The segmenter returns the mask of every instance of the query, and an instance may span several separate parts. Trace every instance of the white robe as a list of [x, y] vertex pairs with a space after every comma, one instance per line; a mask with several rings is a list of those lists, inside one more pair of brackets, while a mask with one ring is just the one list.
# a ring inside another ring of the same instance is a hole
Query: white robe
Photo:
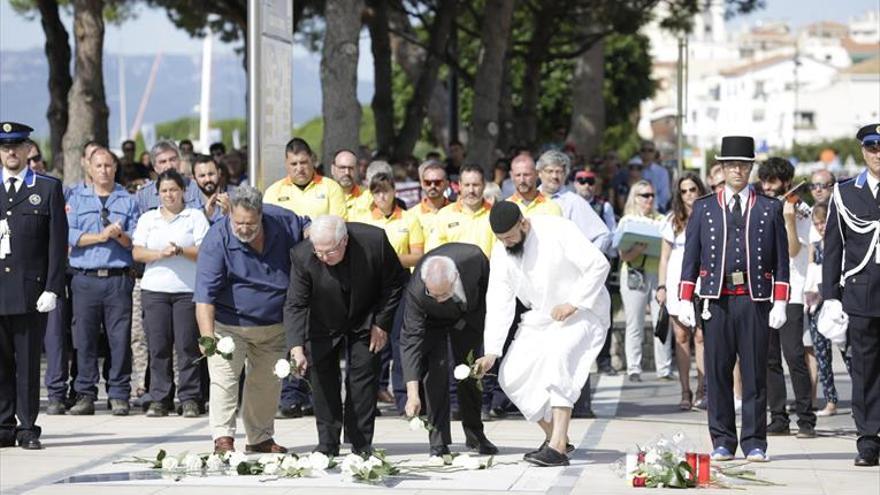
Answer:
[[[572, 407], [587, 379], [592, 365], [603, 345], [610, 323], [610, 297], [604, 285], [610, 266], [603, 254], [584, 236], [573, 222], [560, 217], [538, 215], [530, 218], [531, 228], [526, 238], [521, 256], [510, 255], [500, 241], [496, 241], [491, 254], [484, 339], [485, 353], [500, 356], [515, 313], [516, 299], [520, 299], [529, 309], [523, 316], [513, 341], [500, 367], [499, 382], [503, 390], [529, 421], [551, 420], [552, 407]], [[563, 322], [553, 321], [550, 316], [553, 307], [568, 302], [578, 310]]]

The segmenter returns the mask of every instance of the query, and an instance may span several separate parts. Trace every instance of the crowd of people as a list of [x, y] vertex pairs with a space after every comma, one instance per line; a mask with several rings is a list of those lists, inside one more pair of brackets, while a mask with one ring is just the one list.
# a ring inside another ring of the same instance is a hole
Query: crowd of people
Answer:
[[[548, 146], [539, 153], [516, 147], [489, 168], [469, 163], [460, 142], [451, 143], [446, 160], [438, 153], [394, 161], [363, 149], [338, 151], [321, 164], [307, 141], [294, 137], [285, 148], [286, 176], [262, 191], [248, 185], [246, 155], [215, 142], [206, 155], [195, 153], [191, 141], [160, 141], [137, 159], [134, 141], [123, 142], [121, 158], [94, 140], [82, 146], [83, 179], [64, 188], [50, 174], [27, 125], [0, 122], [0, 157], [3, 161], [0, 226], [0, 351], [2, 355], [0, 445], [39, 449], [39, 356], [46, 353], [47, 414], [94, 415], [102, 377], [111, 414], [128, 415], [134, 402], [150, 417], [209, 415], [215, 451], [234, 451], [237, 415], [242, 417], [249, 452], [287, 452], [275, 439], [275, 419], [315, 415], [319, 452], [338, 456], [343, 432], [354, 453], [372, 452], [373, 423], [382, 402], [402, 416], [428, 415], [430, 455], [449, 453], [451, 419], [461, 419], [468, 447], [486, 455], [498, 452], [483, 430], [483, 423], [518, 413], [541, 426], [545, 441], [524, 459], [539, 466], [566, 465], [572, 448], [566, 435], [570, 418], [592, 417], [589, 373], [625, 374], [630, 382], [642, 382], [645, 339], [651, 339], [656, 380], [680, 382], [680, 410], [707, 409], [715, 459], [731, 459], [739, 444], [749, 461], [768, 461], [766, 436], [791, 433], [782, 357], [790, 370], [799, 438], [814, 438], [817, 418], [838, 413], [832, 366], [833, 347], [838, 346], [853, 380], [853, 411], [859, 434], [857, 465], [876, 465], [880, 447], [880, 318], [875, 305], [880, 280], [880, 248], [861, 238], [880, 230], [880, 193], [874, 194], [880, 175], [880, 126], [867, 126], [858, 133], [868, 167], [859, 177], [843, 183], [826, 170], [814, 171], [805, 187], [795, 182], [793, 165], [774, 156], [757, 165], [752, 138], [727, 137], [704, 181], [699, 173], [675, 171], [661, 164], [656, 146], [647, 140], [625, 164], [614, 154], [587, 161], [566, 147]], [[625, 316], [623, 366], [611, 366], [611, 316], [619, 303]], [[202, 358], [206, 338], [231, 337], [235, 350]], [[275, 360], [290, 357], [294, 372], [280, 381], [272, 372]], [[472, 377], [453, 377], [452, 365], [470, 361]], [[735, 414], [742, 414], [742, 432], [737, 442]], [[825, 400], [820, 410], [815, 395], [820, 384]]]

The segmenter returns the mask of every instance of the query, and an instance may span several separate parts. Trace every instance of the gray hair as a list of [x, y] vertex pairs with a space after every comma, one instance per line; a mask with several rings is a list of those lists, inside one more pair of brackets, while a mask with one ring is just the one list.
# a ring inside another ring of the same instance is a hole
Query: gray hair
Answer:
[[571, 165], [570, 157], [566, 154], [557, 150], [550, 150], [543, 153], [539, 158], [536, 164], [536, 170], [540, 172], [540, 171], [548, 166], [558, 166], [564, 169], [565, 178], [569, 173]]
[[393, 170], [391, 166], [388, 162], [380, 160], [376, 160], [371, 162], [367, 168], [365, 175], [365, 180], [366, 184], [369, 184], [374, 176], [379, 173], [383, 173], [388, 175], [389, 177], [393, 177]]
[[241, 207], [251, 211], [255, 211], [262, 214], [263, 196], [259, 189], [256, 188], [249, 185], [240, 185], [236, 190], [234, 197], [231, 198], [231, 204], [230, 208]]
[[170, 140], [160, 140], [151, 148], [150, 153], [151, 162], [155, 163], [158, 155], [167, 151], [174, 151], [180, 158], [180, 152], [178, 146]]
[[419, 166], [418, 171], [419, 180], [422, 180], [426, 171], [430, 169], [442, 170], [445, 176], [446, 170], [444, 164], [438, 160], [431, 159], [424, 162]]
[[447, 283], [454, 283], [458, 275], [458, 270], [453, 260], [446, 256], [429, 256], [422, 264], [420, 271], [421, 280], [426, 284], [430, 281], [434, 284], [446, 282]]
[[332, 235], [332, 242], [336, 243], [340, 242], [347, 233], [347, 229], [345, 221], [342, 217], [335, 215], [322, 215], [311, 221], [309, 237], [313, 240], [317, 238], [324, 239], [329, 235]]

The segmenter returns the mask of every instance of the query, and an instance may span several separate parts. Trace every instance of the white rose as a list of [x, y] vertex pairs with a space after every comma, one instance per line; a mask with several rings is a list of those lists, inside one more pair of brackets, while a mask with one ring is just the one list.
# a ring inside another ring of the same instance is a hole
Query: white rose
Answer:
[[426, 431], [424, 423], [419, 417], [413, 417], [409, 422], [409, 429], [412, 431]]
[[223, 468], [224, 464], [223, 459], [219, 455], [215, 454], [211, 454], [206, 461], [206, 469], [210, 471], [217, 471]]
[[201, 457], [196, 454], [187, 454], [183, 460], [182, 464], [187, 472], [199, 471], [203, 468], [203, 463]]
[[441, 467], [445, 466], [445, 462], [442, 456], [438, 456], [434, 455], [435, 456], [430, 456], [426, 464], [427, 465], [433, 467]]
[[475, 457], [469, 457], [464, 463], [464, 467], [469, 470], [479, 470], [482, 466], [480, 459]]
[[463, 380], [468, 378], [471, 373], [471, 369], [468, 365], [464, 364], [460, 364], [455, 367], [453, 372], [455, 380]]
[[645, 463], [649, 465], [654, 464], [655, 464], [660, 460], [660, 456], [655, 450], [651, 449], [646, 454], [645, 459]]
[[354, 475], [364, 467], [364, 459], [359, 456], [355, 454], [349, 454], [344, 458], [342, 462], [341, 467], [343, 474]]
[[278, 378], [283, 379], [289, 376], [291, 371], [291, 366], [289, 361], [285, 359], [279, 359], [275, 364], [274, 369], [274, 373]]
[[240, 452], [233, 452], [229, 451], [231, 452], [227, 452], [227, 460], [230, 467], [235, 471], [240, 464], [248, 460], [246, 455]]
[[324, 454], [320, 452], [314, 452], [309, 455], [307, 459], [312, 469], [323, 471], [329, 467], [330, 461], [328, 457]]
[[263, 474], [266, 475], [272, 475], [276, 474], [279, 468], [279, 464], [272, 462], [273, 463], [268, 463], [263, 465]]
[[302, 457], [297, 460], [294, 467], [298, 469], [309, 471], [312, 469], [312, 465], [308, 457]]
[[161, 465], [162, 470], [174, 470], [178, 468], [180, 464], [178, 458], [170, 456], [166, 456], [162, 461], [162, 467]]
[[299, 463], [302, 460], [290, 455], [286, 455], [283, 459], [280, 464], [280, 468], [283, 470], [287, 470], [293, 468], [297, 468]]
[[375, 467], [379, 467], [383, 464], [382, 460], [374, 456], [370, 456], [370, 457], [366, 462], [365, 460], [364, 466], [371, 470]]
[[284, 454], [268, 454], [260, 457], [257, 462], [262, 465], [271, 464], [280, 464], [283, 460]]
[[235, 350], [235, 344], [233, 338], [228, 336], [220, 338], [216, 345], [217, 351], [223, 354], [232, 354]]

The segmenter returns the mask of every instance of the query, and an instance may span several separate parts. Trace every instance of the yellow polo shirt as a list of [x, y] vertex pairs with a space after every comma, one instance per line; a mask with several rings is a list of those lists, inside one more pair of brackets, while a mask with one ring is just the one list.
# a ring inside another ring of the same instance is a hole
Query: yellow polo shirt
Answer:
[[332, 214], [345, 218], [346, 212], [344, 192], [339, 184], [331, 179], [315, 174], [311, 182], [302, 189], [291, 181], [289, 177], [280, 180], [269, 186], [264, 195], [264, 201], [290, 210], [301, 216], [307, 216], [313, 219], [325, 214]]
[[472, 212], [463, 206], [460, 200], [455, 203], [445, 206], [436, 216], [433, 232], [427, 237], [426, 252], [441, 245], [451, 242], [459, 242], [472, 244], [481, 248], [485, 255], [489, 257], [496, 238], [489, 225], [489, 215], [492, 204], [485, 200], [482, 205], [476, 212]]
[[439, 209], [435, 209], [427, 198], [423, 198], [419, 204], [414, 206], [405, 212], [405, 216], [413, 217], [419, 223], [425, 238], [429, 238], [434, 229], [436, 219], [438, 214], [441, 209], [449, 204], [448, 200], [444, 198], [444, 205]]
[[562, 211], [559, 205], [545, 196], [539, 191], [536, 197], [530, 202], [526, 204], [521, 195], [517, 192], [512, 195], [508, 200], [516, 204], [520, 209], [523, 215], [528, 218], [534, 215], [549, 215], [562, 216]]
[[391, 215], [386, 218], [380, 209], [374, 206], [370, 211], [362, 212], [351, 221], [369, 224], [384, 229], [390, 243], [398, 255], [411, 254], [413, 250], [423, 248], [425, 241], [422, 229], [416, 218], [406, 215], [399, 206], [395, 206]]
[[358, 185], [354, 185], [350, 193], [345, 194], [346, 220], [353, 221], [353, 219], [370, 212], [373, 200], [373, 196], [369, 190], [363, 188]]

